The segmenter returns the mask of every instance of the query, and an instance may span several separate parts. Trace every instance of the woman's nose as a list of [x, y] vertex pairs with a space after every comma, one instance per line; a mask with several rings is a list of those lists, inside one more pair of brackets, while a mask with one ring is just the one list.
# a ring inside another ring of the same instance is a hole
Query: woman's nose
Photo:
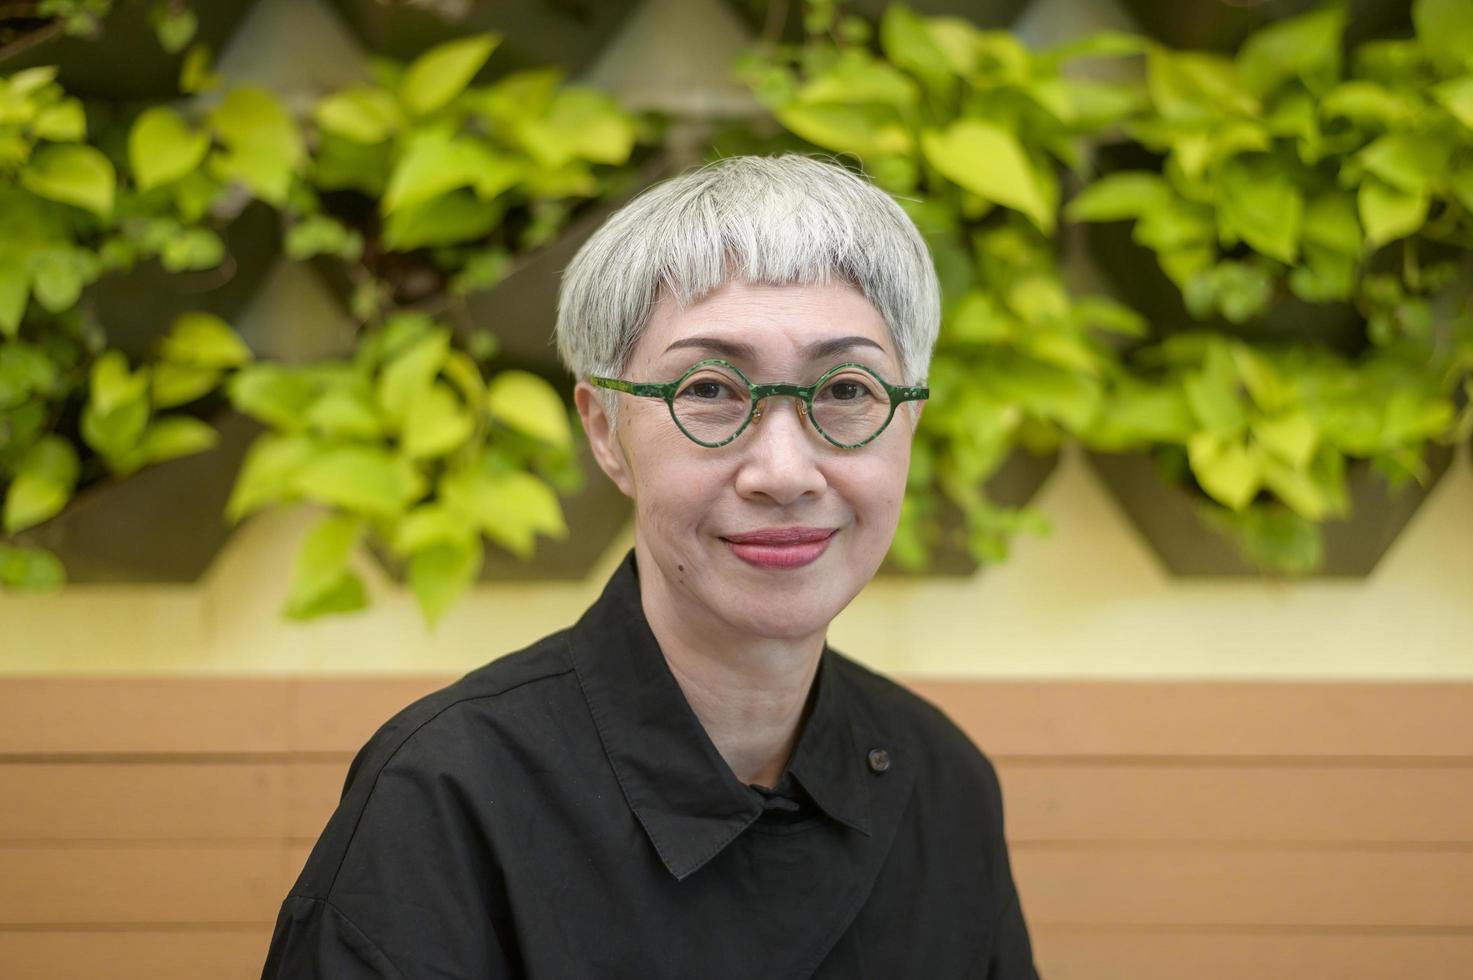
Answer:
[[[759, 404], [744, 439], [750, 439], [743, 462], [738, 472], [736, 489], [744, 496], [763, 494], [783, 505], [797, 500], [807, 493], [821, 494], [828, 483], [817, 464], [821, 438], [807, 417], [805, 401], [795, 396], [769, 396]], [[794, 409], [789, 410], [781, 403], [791, 401]]]

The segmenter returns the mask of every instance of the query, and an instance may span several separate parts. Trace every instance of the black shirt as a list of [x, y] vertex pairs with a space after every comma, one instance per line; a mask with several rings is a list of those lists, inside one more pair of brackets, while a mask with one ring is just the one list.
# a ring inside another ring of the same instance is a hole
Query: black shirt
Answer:
[[633, 549], [577, 624], [488, 664], [403, 709], [378, 730], [352, 760], [340, 802], [278, 914], [263, 980], [451, 980], [622, 978], [834, 978], [1036, 980], [1030, 941], [1008, 862], [999, 785], [991, 761], [935, 706], [825, 645], [792, 757], [776, 787], [742, 784], [717, 751], [676, 681], [643, 614]]

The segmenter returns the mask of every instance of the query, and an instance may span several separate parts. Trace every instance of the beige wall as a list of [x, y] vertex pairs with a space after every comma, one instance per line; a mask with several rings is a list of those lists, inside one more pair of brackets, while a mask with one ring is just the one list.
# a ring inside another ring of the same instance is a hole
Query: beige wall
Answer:
[[[1012, 561], [967, 581], [875, 581], [835, 623], [830, 638], [836, 647], [880, 669], [911, 675], [1137, 677], [1473, 678], [1473, 467], [1463, 446], [1458, 459], [1370, 580], [1284, 585], [1244, 582], [1191, 583], [1168, 578], [1078, 457], [1068, 454], [1037, 501], [1056, 526], [1052, 538], [1018, 540]], [[292, 557], [312, 514], [306, 511], [258, 516], [242, 527], [201, 583], [190, 587], [77, 586], [50, 597], [0, 596], [0, 673], [131, 672], [447, 672], [468, 669], [568, 624], [586, 607], [631, 542], [627, 530], [582, 584], [481, 585], [429, 636], [411, 600], [364, 564], [376, 605], [364, 614], [298, 626], [278, 619]], [[221, 64], [233, 80], [259, 80], [306, 99], [315, 87], [339, 82], [359, 71], [355, 47], [315, 0], [262, 0]], [[304, 272], [283, 266], [240, 327], [249, 337], [300, 353], [333, 349], [348, 329]], [[646, 94], [654, 91], [646, 68], [660, 58], [631, 55], [632, 45], [700, 45], [699, 28], [725, 12], [690, 17], [690, 8], [717, 5], [720, 0], [652, 0], [593, 75], [602, 82]], [[1022, 25], [1035, 38], [1118, 22], [1118, 12], [1101, 0], [1035, 0]], [[685, 73], [707, 61], [688, 54], [668, 63]], [[729, 105], [717, 92], [707, 102]]]
[[[1470, 678], [1473, 670], [1473, 469], [1464, 451], [1371, 578], [1363, 582], [1314, 582], [1296, 585], [1185, 582], [1168, 578], [1078, 457], [1067, 456], [1037, 501], [1056, 525], [1052, 539], [1020, 539], [1011, 562], [966, 580], [875, 580], [835, 622], [829, 640], [838, 648], [882, 670], [912, 675], [1083, 677]], [[447, 615], [434, 636], [425, 631], [411, 597], [380, 577], [370, 561], [363, 562], [375, 605], [364, 614], [300, 625], [279, 620], [291, 558], [313, 513], [306, 510], [258, 516], [245, 523], [198, 586], [76, 586], [55, 597], [0, 597], [1, 673], [104, 672], [449, 672], [471, 668], [572, 622], [596, 594], [633, 539], [626, 529], [583, 583], [483, 584]]]

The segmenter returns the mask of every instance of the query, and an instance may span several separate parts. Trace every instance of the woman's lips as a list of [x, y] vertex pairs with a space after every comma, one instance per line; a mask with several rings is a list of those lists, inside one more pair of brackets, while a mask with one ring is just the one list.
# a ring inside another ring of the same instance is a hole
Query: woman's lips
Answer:
[[822, 540], [781, 545], [771, 544], [738, 543], [722, 539], [737, 556], [750, 564], [768, 568], [793, 568], [808, 564], [818, 558], [827, 548], [833, 537], [833, 533]]

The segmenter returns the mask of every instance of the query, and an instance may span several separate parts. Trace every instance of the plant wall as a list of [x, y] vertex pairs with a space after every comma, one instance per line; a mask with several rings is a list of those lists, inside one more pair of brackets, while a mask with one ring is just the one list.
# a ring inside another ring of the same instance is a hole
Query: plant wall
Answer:
[[[828, 0], [805, 6], [800, 40], [758, 43], [736, 66], [783, 132], [782, 145], [835, 154], [895, 195], [927, 237], [943, 288], [943, 321], [892, 562], [919, 571], [960, 553], [973, 563], [1002, 560], [1014, 532], [1048, 526], [1025, 502], [1050, 462], [1006, 506], [995, 491], [1005, 471], [1079, 443], [1098, 461], [1148, 460], [1161, 501], [1136, 501], [1137, 512], [1188, 499], [1200, 530], [1232, 542], [1245, 568], [1325, 573], [1324, 529], [1353, 525], [1364, 477], [1425, 491], [1473, 425], [1469, 263], [1473, 234], [1473, 7], [1459, 0], [1416, 0], [1411, 34], [1347, 44], [1345, 7], [1330, 5], [1263, 28], [1229, 54], [1177, 50], [1149, 39], [1108, 33], [1037, 51], [1009, 32], [891, 4], [874, 20]], [[662, 124], [566, 80], [562, 67], [496, 69], [500, 33], [467, 31], [399, 63], [374, 58], [372, 78], [295, 108], [258, 86], [220, 90], [202, 47], [175, 64], [171, 100], [84, 106], [55, 67], [0, 64], [0, 586], [54, 589], [65, 576], [65, 558], [34, 543], [81, 501], [210, 448], [231, 412], [259, 427], [219, 518], [232, 523], [267, 508], [311, 504], [321, 513], [294, 561], [285, 615], [301, 619], [363, 608], [368, 596], [354, 559], [367, 550], [410, 587], [430, 624], [444, 616], [495, 552], [535, 562], [540, 545], [575, 535], [561, 502], [588, 479], [557, 368], [526, 353], [548, 349], [552, 274], [531, 295], [549, 319], [526, 318], [510, 287], [660, 172]], [[334, 286], [361, 329], [352, 352], [331, 360], [290, 364], [251, 346], [230, 326], [280, 248]], [[176, 54], [197, 40], [188, 4], [154, 5], [157, 40]], [[92, 30], [110, 4], [48, 6], [46, 29]], [[1080, 234], [1114, 295], [1077, 291]], [[772, 147], [754, 124], [736, 142]]]

